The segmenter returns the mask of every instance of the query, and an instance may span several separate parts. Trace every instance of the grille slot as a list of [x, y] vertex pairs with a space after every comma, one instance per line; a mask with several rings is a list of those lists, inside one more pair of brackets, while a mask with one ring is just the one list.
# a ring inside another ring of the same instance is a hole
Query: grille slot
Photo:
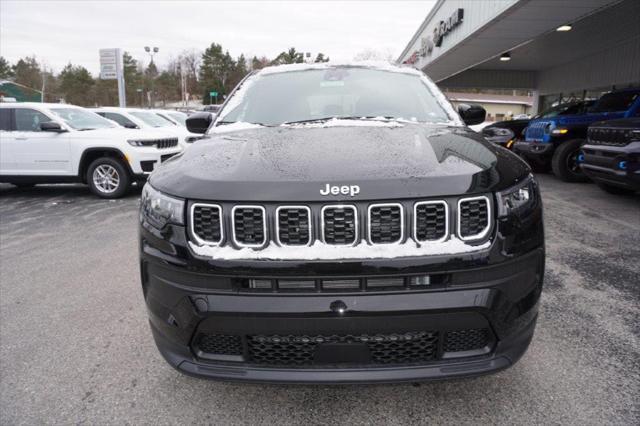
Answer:
[[369, 206], [368, 211], [368, 223], [369, 241], [373, 244], [378, 244], [393, 243], [401, 241], [403, 237], [404, 227], [404, 218], [402, 205], [396, 203], [392, 204], [378, 204]]
[[353, 343], [366, 345], [369, 351], [371, 364], [407, 364], [435, 360], [438, 355], [438, 333], [434, 331], [419, 331], [415, 332], [384, 334], [341, 335], [256, 335], [248, 336], [249, 361], [260, 364], [287, 366], [304, 366], [313, 365], [316, 350], [319, 345], [337, 343]]
[[457, 352], [475, 350], [484, 348], [489, 342], [489, 334], [486, 328], [480, 329], [470, 329], [451, 331], [447, 332], [445, 336], [444, 347], [444, 352]]
[[207, 334], [199, 334], [194, 341], [194, 346], [204, 353], [222, 355], [242, 355], [243, 351], [241, 336], [233, 335]]
[[277, 282], [279, 290], [283, 291], [310, 290], [315, 290], [315, 280], [293, 280], [285, 279], [283, 280], [278, 280]]
[[435, 201], [431, 202], [419, 202], [414, 205], [414, 239], [419, 242], [428, 241], [436, 242], [445, 240], [448, 236], [449, 232], [448, 220], [448, 206], [446, 202], [442, 201]]
[[345, 205], [346, 206], [326, 206], [322, 208], [322, 231], [323, 241], [328, 244], [349, 245], [355, 244], [357, 240], [358, 226], [357, 211], [355, 206]]
[[491, 216], [489, 200], [486, 196], [477, 197], [462, 199], [458, 201], [458, 235], [460, 239], [465, 240], [479, 239], [486, 236], [490, 228], [490, 220]]
[[327, 280], [322, 280], [322, 290], [351, 290], [356, 289], [356, 290], [360, 288], [360, 279], [331, 279]]
[[302, 246], [311, 244], [311, 217], [310, 208], [303, 206], [281, 206], [276, 209], [276, 224], [277, 228], [276, 233], [279, 245], [298, 245]]
[[154, 140], [155, 145], [160, 149], [174, 147], [178, 145], [178, 138], [167, 138], [163, 139], [160, 139]]
[[373, 288], [377, 288], [400, 287], [405, 287], [405, 279], [402, 277], [389, 277], [387, 278], [368, 278], [366, 281], [366, 287], [370, 289]]
[[266, 242], [266, 230], [265, 209], [260, 206], [235, 206], [232, 210], [233, 232], [234, 241], [238, 246], [249, 247], [262, 247]]
[[191, 206], [191, 230], [192, 234], [198, 243], [213, 245], [218, 244], [222, 241], [224, 233], [222, 223], [222, 209], [219, 205], [196, 203]]

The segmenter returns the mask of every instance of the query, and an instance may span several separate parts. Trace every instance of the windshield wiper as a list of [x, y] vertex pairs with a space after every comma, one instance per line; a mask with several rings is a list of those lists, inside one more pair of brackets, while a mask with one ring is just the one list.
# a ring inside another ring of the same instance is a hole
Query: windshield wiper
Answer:
[[80, 131], [85, 131], [92, 130], [96, 130], [96, 128], [81, 128], [77, 130]]
[[389, 116], [333, 116], [329, 117], [301, 120], [283, 122], [282, 125], [295, 124], [299, 124], [321, 122], [325, 122], [333, 119], [342, 120], [371, 120], [382, 119], [389, 120], [394, 119], [397, 117]]
[[256, 122], [252, 122], [234, 121], [219, 121], [215, 124], [218, 125], [224, 125], [238, 123], [243, 123], [257, 125], [267, 127], [274, 127], [274, 125], [270, 125], [262, 123]]

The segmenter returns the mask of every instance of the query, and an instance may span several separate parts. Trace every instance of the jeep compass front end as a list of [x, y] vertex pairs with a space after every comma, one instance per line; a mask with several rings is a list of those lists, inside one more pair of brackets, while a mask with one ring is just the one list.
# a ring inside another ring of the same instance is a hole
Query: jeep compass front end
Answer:
[[511, 366], [522, 356], [533, 337], [544, 271], [544, 243], [541, 200], [537, 184], [527, 165], [514, 154], [490, 143], [464, 125], [484, 120], [484, 110], [464, 104], [457, 114], [435, 85], [417, 70], [387, 65], [300, 64], [267, 68], [249, 75], [233, 92], [212, 124], [208, 115], [196, 115], [187, 122], [192, 130], [206, 131], [206, 137], [156, 170], [143, 190], [140, 214], [141, 279], [153, 335], [163, 357], [182, 373], [215, 379], [267, 382], [334, 383], [413, 381], [484, 374]]

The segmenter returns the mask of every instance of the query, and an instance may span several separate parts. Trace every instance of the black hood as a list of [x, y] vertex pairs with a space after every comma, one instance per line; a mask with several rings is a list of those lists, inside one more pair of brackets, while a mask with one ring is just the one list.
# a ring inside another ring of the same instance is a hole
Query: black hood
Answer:
[[[269, 127], [219, 134], [196, 142], [183, 153], [164, 163], [150, 178], [151, 185], [161, 191], [181, 198], [228, 201], [335, 201], [415, 198], [488, 192], [503, 189], [510, 186], [529, 172], [527, 165], [513, 154], [484, 140], [482, 136], [466, 128], [437, 125], [404, 124], [400, 127], [363, 126], [358, 122], [352, 127]], [[361, 191], [353, 198], [348, 195], [321, 195], [320, 191], [328, 185], [359, 185]]]

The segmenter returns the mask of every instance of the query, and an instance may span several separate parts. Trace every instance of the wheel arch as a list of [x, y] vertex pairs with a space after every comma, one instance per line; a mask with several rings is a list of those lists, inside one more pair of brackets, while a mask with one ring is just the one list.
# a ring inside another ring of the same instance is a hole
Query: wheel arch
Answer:
[[99, 158], [106, 157], [116, 158], [122, 162], [130, 176], [134, 174], [127, 159], [127, 158], [123, 152], [116, 148], [103, 148], [97, 147], [95, 148], [89, 148], [83, 151], [79, 164], [78, 171], [78, 175], [82, 182], [86, 184], [86, 174], [90, 164], [95, 160]]

